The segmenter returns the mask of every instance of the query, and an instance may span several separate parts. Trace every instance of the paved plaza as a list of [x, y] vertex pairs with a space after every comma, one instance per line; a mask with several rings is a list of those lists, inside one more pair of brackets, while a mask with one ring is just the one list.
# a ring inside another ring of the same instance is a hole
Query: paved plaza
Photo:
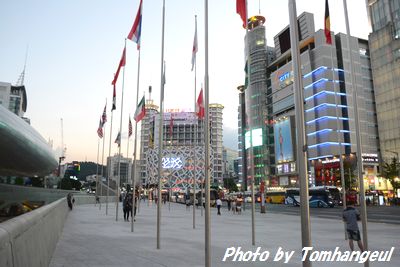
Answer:
[[[68, 215], [61, 238], [58, 243], [50, 264], [51, 267], [72, 266], [149, 266], [204, 266], [204, 217], [201, 216], [200, 209], [196, 209], [196, 230], [192, 224], [192, 209], [188, 210], [184, 205], [172, 203], [169, 210], [169, 203], [162, 206], [161, 239], [161, 249], [156, 250], [156, 205], [142, 202], [132, 234], [130, 222], [124, 222], [121, 209], [119, 221], [115, 221], [115, 203], [109, 206], [109, 215], [105, 216], [105, 208], [103, 204], [101, 210], [93, 205], [76, 206]], [[301, 266], [301, 248], [300, 217], [295, 215], [289, 215], [273, 213], [256, 214], [256, 246], [251, 245], [251, 216], [249, 208], [240, 215], [234, 215], [223, 208], [221, 217], [216, 215], [216, 208], [211, 208], [211, 250], [212, 266]], [[369, 266], [400, 266], [400, 225], [380, 223], [368, 223], [369, 250], [389, 250], [395, 246], [390, 262], [371, 262]], [[315, 251], [332, 250], [339, 246], [340, 251], [348, 250], [348, 242], [344, 240], [344, 231], [343, 224], [340, 219], [328, 219], [311, 217], [312, 241]], [[222, 260], [227, 249], [232, 247], [240, 247], [243, 252], [250, 250], [254, 252], [260, 247], [260, 252], [266, 251], [270, 252], [269, 258], [264, 262], [257, 260], [253, 262], [233, 262], [231, 257], [224, 262]], [[284, 265], [283, 260], [274, 263], [274, 258], [279, 247], [288, 252], [296, 251], [288, 263]], [[313, 262], [313, 266], [365, 266], [355, 262], [319, 262]]]

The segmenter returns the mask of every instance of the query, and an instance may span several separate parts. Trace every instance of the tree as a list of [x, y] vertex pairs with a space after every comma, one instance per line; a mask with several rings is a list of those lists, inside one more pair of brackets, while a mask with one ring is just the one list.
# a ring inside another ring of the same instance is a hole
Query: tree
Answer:
[[72, 188], [71, 179], [69, 178], [64, 177], [61, 181], [60, 184], [60, 189], [69, 190], [73, 189]]
[[389, 180], [392, 185], [395, 192], [400, 188], [400, 181], [399, 172], [400, 166], [398, 162], [396, 157], [393, 157], [390, 162], [391, 163], [383, 162], [383, 166], [382, 176], [388, 180]]
[[233, 178], [227, 178], [223, 180], [224, 182], [224, 187], [230, 191], [231, 192], [237, 192], [238, 190], [238, 188]]

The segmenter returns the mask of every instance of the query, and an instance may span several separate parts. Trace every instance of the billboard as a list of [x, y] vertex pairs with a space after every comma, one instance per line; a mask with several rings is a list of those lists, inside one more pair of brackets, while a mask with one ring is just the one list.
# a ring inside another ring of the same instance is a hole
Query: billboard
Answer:
[[290, 118], [287, 117], [283, 119], [278, 119], [274, 125], [274, 136], [275, 150], [275, 154], [276, 162], [279, 163], [291, 161], [294, 161], [293, 151], [293, 147], [291, 129]]
[[[253, 147], [261, 146], [263, 144], [262, 129], [263, 128], [252, 129], [252, 143]], [[245, 134], [245, 148], [247, 149], [252, 146], [250, 146], [250, 131], [247, 131]]]

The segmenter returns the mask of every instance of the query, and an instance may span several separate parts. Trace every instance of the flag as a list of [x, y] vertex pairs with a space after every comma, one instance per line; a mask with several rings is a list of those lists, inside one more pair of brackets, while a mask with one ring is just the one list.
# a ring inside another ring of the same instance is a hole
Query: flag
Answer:
[[113, 97], [112, 104], [112, 108], [111, 112], [112, 111], [116, 109], [116, 87], [114, 83], [113, 88]]
[[120, 71], [122, 67], [124, 67], [126, 63], [126, 48], [125, 46], [120, 60], [120, 61], [117, 71], [114, 76], [114, 78], [112, 82], [112, 85], [115, 85], [117, 81], [119, 74]]
[[103, 124], [100, 116], [100, 119], [99, 126], [97, 130], [97, 135], [98, 133], [99, 138], [103, 138]]
[[121, 136], [120, 132], [119, 132], [116, 138], [114, 143], [118, 144], [118, 147], [120, 147], [121, 141]]
[[106, 104], [103, 111], [102, 117], [102, 121], [103, 127], [104, 125], [107, 121], [106, 109], [107, 103]]
[[246, 0], [236, 0], [236, 10], [237, 14], [239, 14], [243, 22], [243, 28], [247, 29], [246, 28], [246, 21], [247, 17], [246, 10]]
[[328, 44], [332, 44], [331, 34], [330, 29], [330, 20], [329, 7], [328, 0], [326, 0], [325, 7], [325, 14], [324, 27], [324, 31], [326, 39], [326, 43]]
[[138, 11], [133, 25], [130, 32], [129, 33], [127, 39], [128, 39], [137, 43], [137, 48], [139, 51], [140, 47], [141, 28], [142, 20], [142, 0], [140, 2], [140, 3]]
[[198, 97], [196, 105], [196, 113], [199, 119], [204, 118], [205, 114], [203, 98], [203, 89], [201, 89], [201, 90]]
[[140, 102], [137, 107], [136, 111], [135, 112], [134, 119], [136, 122], [140, 122], [138, 121], [142, 120], [146, 113], [145, 106], [145, 97], [143, 96]]
[[166, 83], [166, 75], [165, 77], [166, 69], [166, 62], [164, 61], [163, 75], [162, 80], [164, 86]]
[[149, 148], [154, 148], [154, 139], [155, 117], [153, 117], [153, 119], [151, 123], [149, 134]]
[[245, 90], [248, 86], [248, 63], [247, 65], [248, 61], [246, 60], [244, 71], [245, 71]]
[[173, 117], [171, 112], [171, 115], [169, 129], [170, 135], [172, 140], [173, 132]]
[[132, 130], [132, 125], [130, 117], [129, 118], [128, 134], [128, 138], [131, 136], [133, 131]]
[[192, 72], [196, 61], [196, 54], [198, 50], [197, 32], [197, 20], [196, 18], [195, 28], [195, 32], [193, 44], [192, 51], [192, 68], [191, 70]]

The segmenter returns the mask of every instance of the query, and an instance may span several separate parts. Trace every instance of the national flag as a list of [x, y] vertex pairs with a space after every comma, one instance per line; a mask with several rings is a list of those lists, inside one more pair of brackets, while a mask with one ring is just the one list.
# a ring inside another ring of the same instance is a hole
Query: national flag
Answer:
[[328, 0], [326, 0], [325, 5], [325, 14], [324, 27], [324, 31], [326, 39], [326, 43], [328, 44], [332, 44], [331, 34], [330, 27], [330, 20], [329, 7]]
[[196, 105], [196, 113], [199, 119], [204, 118], [205, 114], [204, 104], [203, 99], [203, 89], [201, 89], [201, 90], [198, 97]]
[[138, 121], [142, 120], [146, 113], [145, 106], [145, 97], [143, 96], [137, 107], [136, 111], [135, 112], [134, 119], [136, 122], [140, 122]]
[[120, 132], [119, 132], [116, 138], [114, 143], [118, 144], [118, 147], [120, 147], [121, 141], [121, 136]]
[[104, 125], [107, 121], [106, 109], [107, 103], [106, 104], [103, 111], [102, 117], [102, 121], [103, 127]]
[[112, 82], [112, 85], [115, 85], [117, 81], [119, 74], [120, 71], [122, 67], [124, 67], [126, 63], [126, 48], [125, 46], [120, 60], [120, 61], [117, 71], [114, 76], [114, 78]]
[[171, 139], [172, 139], [173, 133], [173, 123], [174, 125], [173, 119], [172, 112], [171, 115], [169, 129]]
[[236, 10], [237, 14], [239, 14], [243, 22], [243, 28], [247, 29], [246, 28], [246, 22], [247, 18], [246, 9], [246, 0], [236, 0]]
[[248, 86], [248, 61], [246, 60], [244, 71], [245, 71], [245, 90]]
[[114, 83], [113, 88], [113, 99], [112, 104], [112, 108], [111, 112], [112, 111], [116, 109], [116, 87]]
[[137, 43], [137, 48], [139, 51], [140, 47], [141, 28], [142, 20], [142, 0], [140, 2], [140, 3], [138, 11], [133, 25], [130, 32], [129, 33], [127, 39], [128, 39]]
[[198, 48], [197, 33], [197, 20], [196, 18], [195, 28], [195, 32], [193, 44], [192, 51], [192, 68], [191, 70], [193, 71], [195, 63], [196, 63], [196, 53], [198, 52]]
[[97, 130], [97, 135], [98, 133], [99, 138], [103, 138], [103, 125], [101, 117], [100, 116], [99, 126]]
[[166, 74], [165, 76], [166, 70], [166, 62], [164, 61], [163, 75], [162, 80], [164, 86], [166, 83]]
[[129, 118], [128, 134], [128, 138], [131, 136], [133, 131], [132, 130], [132, 125], [130, 117]]
[[149, 134], [149, 148], [154, 148], [154, 139], [155, 123], [155, 117], [153, 117], [153, 119], [151, 123]]

